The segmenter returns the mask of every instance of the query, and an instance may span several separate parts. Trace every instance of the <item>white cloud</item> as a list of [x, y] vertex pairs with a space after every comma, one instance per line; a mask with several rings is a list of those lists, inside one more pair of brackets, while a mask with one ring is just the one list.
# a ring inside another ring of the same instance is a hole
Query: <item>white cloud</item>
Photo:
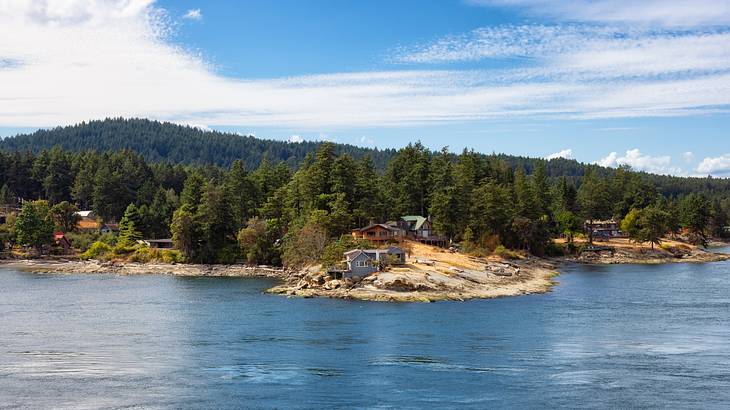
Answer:
[[596, 160], [596, 164], [604, 167], [613, 167], [617, 165], [616, 161], [618, 157], [618, 156], [617, 152], [611, 152], [605, 157], [597, 161]]
[[520, 69], [482, 70], [409, 70], [338, 73], [274, 79], [236, 79], [218, 75], [206, 61], [170, 42], [170, 26], [165, 13], [150, 0], [66, 0], [62, 1], [0, 0], [0, 126], [53, 126], [112, 116], [147, 117], [189, 124], [214, 124], [218, 126], [281, 126], [310, 131], [372, 126], [392, 126], [516, 118], [609, 118], [692, 115], [728, 111], [730, 99], [730, 32], [623, 32], [617, 29], [580, 26], [509, 26], [466, 36], [466, 43], [451, 54], [450, 46], [423, 46], [400, 55], [405, 62], [460, 61], [472, 54], [477, 58], [528, 55], [530, 64]]
[[375, 140], [372, 138], [364, 136], [363, 135], [360, 139], [360, 142], [363, 144], [369, 145], [373, 145], [375, 144]]
[[707, 157], [703, 159], [700, 163], [697, 168], [697, 173], [704, 175], [722, 175], [726, 176], [730, 175], [730, 154], [725, 154], [718, 157]]
[[572, 149], [565, 149], [560, 151], [546, 156], [545, 159], [549, 160], [559, 158], [571, 159], [573, 158], [573, 154]]
[[607, 23], [627, 23], [672, 26], [722, 25], [730, 24], [730, 2], [725, 0], [572, 0], [470, 0], [471, 3], [492, 6], [519, 7], [531, 14], [545, 16], [562, 20]]
[[202, 20], [203, 16], [202, 14], [201, 9], [189, 9], [183, 17], [185, 19], [194, 20], [198, 20], [196, 21]]
[[300, 143], [304, 141], [304, 139], [299, 135], [293, 135], [289, 138], [289, 142], [294, 143]]
[[682, 153], [682, 157], [686, 163], [690, 163], [694, 161], [694, 153], [690, 151], [689, 151]]
[[607, 167], [614, 167], [627, 165], [633, 169], [652, 173], [661, 174], [681, 175], [683, 172], [681, 168], [673, 166], [671, 156], [652, 156], [644, 154], [638, 149], [626, 150], [625, 156], [619, 156], [616, 152], [612, 152], [604, 158], [596, 162], [596, 164]]

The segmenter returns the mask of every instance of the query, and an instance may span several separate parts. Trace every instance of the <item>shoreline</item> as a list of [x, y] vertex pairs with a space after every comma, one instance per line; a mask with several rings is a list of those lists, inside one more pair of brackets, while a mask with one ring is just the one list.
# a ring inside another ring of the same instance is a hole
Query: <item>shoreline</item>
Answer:
[[[614, 254], [596, 254], [589, 257], [562, 257], [549, 259], [533, 257], [517, 260], [504, 260], [491, 258], [478, 258], [458, 254], [463, 260], [459, 269], [451, 265], [448, 270], [435, 265], [423, 266], [416, 263], [411, 263], [360, 279], [335, 280], [320, 272], [319, 266], [300, 270], [290, 270], [265, 266], [180, 264], [67, 260], [38, 259], [22, 260], [0, 260], [0, 266], [40, 274], [111, 274], [124, 276], [129, 275], [165, 275], [187, 277], [270, 278], [280, 282], [264, 292], [289, 297], [321, 297], [371, 301], [408, 302], [460, 301], [546, 293], [559, 283], [554, 279], [560, 275], [560, 266], [569, 263], [596, 265], [625, 264], [709, 263], [730, 260], [730, 255], [695, 249], [680, 256], [658, 250], [617, 249]], [[443, 255], [454, 257], [442, 251], [437, 252]], [[455, 265], [453, 261], [447, 259], [448, 263]]]

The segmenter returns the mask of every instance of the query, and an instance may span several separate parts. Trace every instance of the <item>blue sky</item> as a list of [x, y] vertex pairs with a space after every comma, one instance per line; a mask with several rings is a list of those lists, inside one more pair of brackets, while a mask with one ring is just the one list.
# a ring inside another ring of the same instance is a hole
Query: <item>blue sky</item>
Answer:
[[730, 176], [730, 2], [719, 0], [482, 0], [396, 1], [278, 0], [258, 1], [49, 0], [44, 6], [30, 0], [0, 0], [0, 135], [112, 116], [138, 116], [277, 139], [323, 139], [366, 146], [399, 147], [417, 139], [435, 150], [443, 146], [535, 156], [563, 156], [610, 166], [625, 164], [647, 171], [683, 175]]

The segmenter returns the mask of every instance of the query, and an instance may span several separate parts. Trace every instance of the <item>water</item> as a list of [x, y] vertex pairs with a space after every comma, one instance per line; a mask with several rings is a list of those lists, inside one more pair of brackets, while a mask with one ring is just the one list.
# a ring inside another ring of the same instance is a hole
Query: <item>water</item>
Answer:
[[290, 299], [261, 293], [272, 283], [266, 280], [197, 278], [191, 279], [157, 276], [118, 277], [110, 275], [38, 275], [0, 269], [0, 408], [319, 408], [340, 407], [397, 408], [556, 408], [729, 408], [730, 400], [730, 263], [696, 265], [565, 267], [553, 293], [514, 298], [427, 304], [393, 304], [323, 299]]

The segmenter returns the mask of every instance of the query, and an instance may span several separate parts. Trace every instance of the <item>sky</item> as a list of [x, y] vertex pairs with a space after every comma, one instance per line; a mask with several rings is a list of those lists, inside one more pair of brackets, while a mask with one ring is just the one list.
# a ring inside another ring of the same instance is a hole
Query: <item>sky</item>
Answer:
[[380, 148], [400, 147], [418, 140], [434, 150], [446, 146], [457, 152], [468, 147], [485, 153], [496, 152], [550, 158], [559, 156], [607, 166], [629, 165], [637, 169], [663, 174], [730, 177], [730, 0], [377, 0], [228, 0], [0, 0], [0, 132], [2, 136], [107, 117], [142, 117], [287, 141], [326, 140]]

